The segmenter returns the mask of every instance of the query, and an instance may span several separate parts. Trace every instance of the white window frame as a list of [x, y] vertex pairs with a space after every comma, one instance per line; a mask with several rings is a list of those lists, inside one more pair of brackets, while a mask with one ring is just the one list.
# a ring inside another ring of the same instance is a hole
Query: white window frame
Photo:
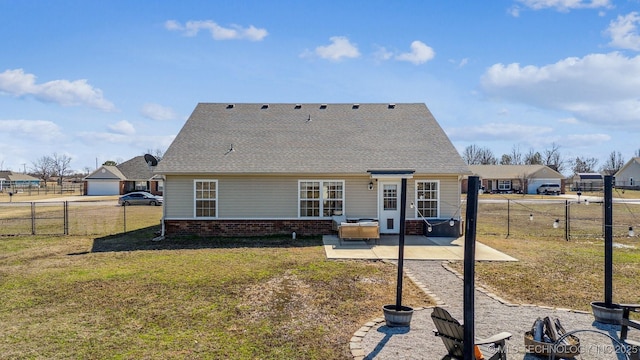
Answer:
[[[298, 218], [304, 218], [308, 219], [313, 218], [331, 218], [332, 215], [324, 216], [324, 206], [325, 201], [330, 200], [336, 200], [341, 201], [342, 207], [341, 211], [344, 215], [345, 203], [345, 180], [337, 180], [325, 179], [321, 180], [317, 179], [305, 179], [303, 180], [298, 180], [297, 192], [298, 196], [297, 206], [298, 212]], [[319, 199], [309, 198], [303, 198], [301, 195], [302, 191], [301, 186], [304, 183], [319, 183]], [[308, 201], [319, 201], [319, 216], [309, 216], [302, 214], [301, 207], [301, 201]], [[333, 183], [339, 183], [341, 186], [341, 190], [342, 198], [325, 198], [325, 183]]]
[[[428, 219], [430, 218], [434, 219], [440, 217], [440, 202], [441, 204], [440, 195], [440, 180], [416, 180], [414, 186], [415, 184], [415, 211], [414, 209], [415, 214], [415, 218], [420, 218], [423, 216]], [[424, 216], [427, 215], [419, 211], [421, 202], [432, 202], [434, 199], [428, 199], [420, 198], [419, 189], [418, 183], [435, 183], [437, 187], [436, 192], [436, 200], [435, 198], [436, 206], [436, 216]]]
[[[218, 202], [219, 194], [219, 188], [217, 179], [194, 179], [193, 184], [193, 214], [194, 218], [203, 219], [213, 219], [218, 218], [219, 210]], [[215, 198], [210, 198], [201, 199], [199, 200], [207, 200], [215, 202], [215, 216], [197, 216], [197, 203], [199, 199], [197, 197], [197, 183], [215, 183]]]
[[510, 180], [502, 180], [500, 179], [496, 182], [498, 182], [497, 186], [498, 190], [505, 190], [507, 191], [512, 189], [512, 181]]
[[147, 181], [135, 181], [134, 183], [134, 187], [135, 191], [147, 191], [149, 190]]

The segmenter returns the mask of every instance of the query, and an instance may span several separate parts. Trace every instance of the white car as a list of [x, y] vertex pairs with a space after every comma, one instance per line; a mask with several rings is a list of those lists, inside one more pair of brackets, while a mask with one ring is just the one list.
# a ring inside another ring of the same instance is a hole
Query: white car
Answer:
[[537, 194], [553, 194], [558, 195], [561, 193], [561, 189], [559, 184], [543, 184], [537, 188]]

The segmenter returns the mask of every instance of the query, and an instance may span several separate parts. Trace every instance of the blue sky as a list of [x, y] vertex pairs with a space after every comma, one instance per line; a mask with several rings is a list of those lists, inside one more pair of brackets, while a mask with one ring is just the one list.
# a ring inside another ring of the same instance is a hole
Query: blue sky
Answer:
[[92, 169], [110, 159], [121, 162], [154, 149], [166, 150], [198, 102], [313, 103], [425, 102], [460, 152], [470, 144], [490, 148], [498, 158], [516, 147], [524, 154], [531, 149], [541, 152], [556, 143], [564, 158], [595, 157], [602, 163], [613, 150], [629, 160], [640, 147], [640, 0], [344, 1], [180, 1], [0, 0], [0, 167], [20, 172], [44, 155], [64, 154], [72, 158], [71, 167], [77, 170]]

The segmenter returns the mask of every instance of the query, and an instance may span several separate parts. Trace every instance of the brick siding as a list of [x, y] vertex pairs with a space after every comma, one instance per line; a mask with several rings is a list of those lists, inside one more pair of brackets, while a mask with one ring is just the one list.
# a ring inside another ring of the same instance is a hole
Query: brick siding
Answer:
[[227, 237], [248, 236], [258, 236], [282, 234], [290, 234], [295, 231], [297, 235], [319, 235], [332, 233], [332, 220], [165, 220], [165, 228], [167, 236], [184, 235], [211, 236]]

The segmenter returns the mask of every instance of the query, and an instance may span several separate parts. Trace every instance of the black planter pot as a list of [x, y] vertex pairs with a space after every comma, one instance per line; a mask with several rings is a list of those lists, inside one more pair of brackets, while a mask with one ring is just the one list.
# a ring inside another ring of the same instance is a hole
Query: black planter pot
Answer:
[[618, 325], [622, 322], [623, 310], [619, 305], [615, 304], [611, 304], [607, 306], [607, 304], [603, 302], [592, 302], [591, 305], [594, 317], [596, 321], [601, 323]]
[[406, 306], [401, 306], [397, 309], [396, 305], [384, 305], [383, 308], [384, 316], [387, 326], [392, 327], [405, 327], [410, 326], [412, 315], [414, 311], [413, 308]]

